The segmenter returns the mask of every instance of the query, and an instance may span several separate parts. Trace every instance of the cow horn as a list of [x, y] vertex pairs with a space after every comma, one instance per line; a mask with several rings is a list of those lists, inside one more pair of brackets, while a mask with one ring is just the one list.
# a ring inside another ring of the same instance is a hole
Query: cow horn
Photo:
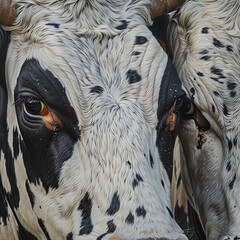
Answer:
[[186, 0], [152, 0], [151, 13], [152, 18], [155, 18], [159, 16], [170, 12], [181, 6]]
[[11, 26], [15, 18], [15, 9], [12, 5], [12, 1], [10, 0], [0, 0], [0, 25]]

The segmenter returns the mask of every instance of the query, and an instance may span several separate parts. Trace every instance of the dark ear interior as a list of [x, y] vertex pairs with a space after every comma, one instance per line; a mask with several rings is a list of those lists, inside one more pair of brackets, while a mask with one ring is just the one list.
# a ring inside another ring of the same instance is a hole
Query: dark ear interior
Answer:
[[3, 30], [1, 26], [0, 27], [0, 87], [6, 89], [5, 74], [5, 63], [6, 57], [9, 41], [9, 37], [10, 33]]

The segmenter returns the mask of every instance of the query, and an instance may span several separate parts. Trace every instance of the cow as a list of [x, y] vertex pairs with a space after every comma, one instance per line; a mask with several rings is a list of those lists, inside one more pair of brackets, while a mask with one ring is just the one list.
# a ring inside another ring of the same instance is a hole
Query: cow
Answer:
[[240, 110], [239, 106], [240, 60], [240, 0], [227, 1], [223, 0], [189, 0], [173, 15], [168, 28], [168, 37], [170, 44], [173, 61], [185, 90], [189, 96], [199, 108], [210, 124], [209, 130], [199, 131], [191, 120], [182, 119], [179, 135], [182, 147], [181, 168], [181, 176], [185, 190], [189, 200], [199, 215], [202, 226], [208, 240], [235, 240], [240, 239], [240, 203], [239, 186], [240, 176], [239, 160], [240, 155], [239, 134]]
[[179, 127], [180, 115], [187, 115], [193, 105], [181, 88], [181, 83], [176, 71], [168, 57], [147, 27], [152, 24], [152, 17], [166, 11], [162, 9], [172, 10], [183, 1], [117, 0], [59, 0], [15, 0], [11, 2], [2, 0], [0, 6], [0, 87], [0, 239], [42, 240], [46, 239], [85, 240], [134, 240], [139, 239], [188, 240], [173, 218], [170, 203], [170, 183], [168, 175], [175, 140]]

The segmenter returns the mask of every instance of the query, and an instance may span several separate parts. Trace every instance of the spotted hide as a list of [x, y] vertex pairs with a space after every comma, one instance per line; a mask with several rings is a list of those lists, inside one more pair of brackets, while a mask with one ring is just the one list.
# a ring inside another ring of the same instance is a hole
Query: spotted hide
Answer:
[[240, 98], [239, 93], [240, 73], [239, 69], [240, 63], [240, 0], [229, 1], [221, 0], [190, 0], [173, 16], [169, 28], [169, 35], [174, 63], [187, 93], [209, 121], [211, 126], [208, 131], [201, 131], [197, 129], [191, 120], [182, 120], [180, 136], [184, 157], [181, 162], [183, 183], [189, 199], [198, 213], [208, 240], [235, 240], [240, 239], [240, 184], [240, 173], [239, 160], [240, 152], [238, 139], [239, 135], [240, 110], [239, 106]]
[[180, 81], [174, 68], [163, 50], [147, 26], [151, 24], [150, 7], [151, 1], [141, 0], [137, 1], [91, 0], [86, 1], [14, 0], [16, 18], [11, 26], [4, 26], [0, 30], [0, 83], [0, 233], [0, 239], [43, 240], [137, 240], [158, 239], [181, 240], [187, 239], [173, 218], [170, 203], [170, 184], [166, 169], [170, 172], [173, 147], [179, 124], [177, 110], [182, 94]]

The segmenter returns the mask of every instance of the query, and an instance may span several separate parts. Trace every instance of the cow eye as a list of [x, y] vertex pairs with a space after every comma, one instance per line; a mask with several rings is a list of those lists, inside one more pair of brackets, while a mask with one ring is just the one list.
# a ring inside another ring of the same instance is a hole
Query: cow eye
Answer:
[[41, 101], [37, 99], [32, 98], [28, 98], [28, 100], [27, 98], [23, 104], [25, 112], [32, 115], [43, 115], [41, 116], [47, 115], [49, 111], [48, 110], [47, 106]]

